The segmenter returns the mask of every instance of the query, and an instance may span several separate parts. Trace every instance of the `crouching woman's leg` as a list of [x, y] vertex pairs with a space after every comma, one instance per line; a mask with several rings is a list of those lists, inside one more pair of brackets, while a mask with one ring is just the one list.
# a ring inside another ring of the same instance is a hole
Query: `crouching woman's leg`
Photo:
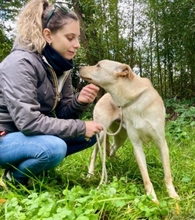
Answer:
[[77, 138], [69, 139], [65, 139], [64, 141], [66, 142], [67, 146], [67, 151], [66, 156], [68, 156], [75, 153], [79, 152], [88, 148], [94, 145], [97, 141], [95, 134], [94, 136], [88, 139], [87, 139], [83, 136]]
[[55, 167], [60, 164], [66, 155], [67, 150], [67, 146], [65, 142], [61, 139], [57, 137], [50, 135], [44, 135], [26, 136], [19, 132], [17, 132], [8, 134], [1, 140], [0, 145], [0, 167], [5, 168], [3, 169], [9, 170], [9, 174], [13, 177], [14, 180], [24, 185], [27, 181], [29, 176], [35, 176], [40, 173], [44, 170], [48, 170]]

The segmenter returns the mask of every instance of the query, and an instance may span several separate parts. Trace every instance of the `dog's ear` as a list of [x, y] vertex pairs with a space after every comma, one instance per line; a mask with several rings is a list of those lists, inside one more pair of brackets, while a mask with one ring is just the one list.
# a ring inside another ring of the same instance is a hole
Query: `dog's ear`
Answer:
[[132, 70], [129, 65], [125, 64], [121, 64], [120, 67], [117, 67], [116, 72], [117, 72], [117, 76], [121, 77], [125, 77], [130, 79], [131, 81], [134, 77], [134, 75], [132, 71]]

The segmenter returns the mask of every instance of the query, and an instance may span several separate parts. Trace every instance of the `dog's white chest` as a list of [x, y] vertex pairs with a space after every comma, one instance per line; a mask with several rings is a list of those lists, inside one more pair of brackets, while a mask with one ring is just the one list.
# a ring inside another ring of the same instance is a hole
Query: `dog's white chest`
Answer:
[[150, 140], [151, 139], [151, 135], [153, 131], [151, 130], [153, 130], [151, 125], [147, 119], [147, 118], [144, 117], [144, 112], [143, 114], [139, 114], [135, 113], [132, 111], [123, 111], [123, 119], [125, 126], [126, 129], [129, 136], [136, 136], [143, 140], [145, 142]]

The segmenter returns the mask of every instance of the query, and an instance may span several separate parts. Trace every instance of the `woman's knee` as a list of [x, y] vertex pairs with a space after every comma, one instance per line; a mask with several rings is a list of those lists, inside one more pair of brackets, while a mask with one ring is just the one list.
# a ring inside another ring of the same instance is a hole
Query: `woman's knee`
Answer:
[[61, 139], [55, 136], [51, 136], [47, 135], [45, 141], [44, 146], [42, 146], [44, 149], [45, 156], [47, 157], [48, 163], [46, 169], [49, 169], [54, 167], [60, 164], [66, 155], [67, 151], [67, 146], [65, 142]]

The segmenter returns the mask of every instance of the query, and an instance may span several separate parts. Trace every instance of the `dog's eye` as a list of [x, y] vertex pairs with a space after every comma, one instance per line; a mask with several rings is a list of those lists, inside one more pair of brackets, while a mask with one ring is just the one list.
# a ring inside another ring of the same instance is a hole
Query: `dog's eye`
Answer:
[[96, 66], [97, 67], [99, 68], [100, 66], [99, 62]]

